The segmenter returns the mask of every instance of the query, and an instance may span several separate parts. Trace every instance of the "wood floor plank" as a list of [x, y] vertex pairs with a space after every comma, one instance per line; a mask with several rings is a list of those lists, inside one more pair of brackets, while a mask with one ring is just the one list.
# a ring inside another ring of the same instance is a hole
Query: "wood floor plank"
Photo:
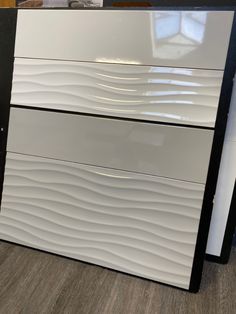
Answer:
[[0, 241], [0, 314], [131, 314], [236, 314], [236, 247], [233, 248], [229, 265], [222, 265], [206, 262], [205, 264], [201, 291], [197, 294], [192, 294], [157, 284], [153, 282], [96, 266], [41, 252], [13, 244]]

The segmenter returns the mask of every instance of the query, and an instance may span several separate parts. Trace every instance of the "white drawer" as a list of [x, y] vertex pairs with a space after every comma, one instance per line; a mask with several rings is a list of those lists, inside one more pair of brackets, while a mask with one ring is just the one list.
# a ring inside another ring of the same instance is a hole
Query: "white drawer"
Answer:
[[233, 11], [166, 11], [88, 10], [27, 10], [18, 10], [15, 57], [39, 58], [114, 63], [151, 65], [224, 70], [233, 18]]
[[137, 119], [161, 121], [181, 124], [196, 125], [214, 127], [223, 75], [223, 71], [203, 70], [177, 68], [121, 65], [94, 63], [28, 59], [16, 58], [14, 66], [13, 83], [11, 103], [28, 106], [58, 109], [79, 112], [87, 112], [96, 114], [125, 117]]
[[188, 289], [191, 273], [204, 189], [204, 185], [178, 181], [162, 178], [88, 166], [36, 157], [8, 153], [7, 156], [0, 222], [0, 235], [2, 239], [11, 241], [115, 269]]
[[15, 152], [89, 164], [105, 167], [150, 174], [201, 183], [205, 184], [213, 136], [213, 130], [198, 129], [179, 127], [102, 118], [28, 109], [11, 108], [7, 150], [11, 152]]

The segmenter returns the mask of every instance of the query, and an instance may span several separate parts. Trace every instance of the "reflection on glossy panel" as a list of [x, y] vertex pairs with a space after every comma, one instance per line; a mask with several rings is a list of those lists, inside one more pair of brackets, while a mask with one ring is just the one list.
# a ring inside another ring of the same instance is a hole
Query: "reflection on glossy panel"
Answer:
[[150, 174], [201, 183], [205, 184], [209, 161], [213, 134], [213, 130], [197, 129], [136, 122], [125, 121], [105, 118], [84, 116], [18, 108], [11, 108], [7, 151], [77, 162], [111, 168]]
[[188, 289], [190, 278], [204, 190], [204, 185], [197, 184], [168, 179], [88, 166], [36, 157], [8, 153], [6, 165], [2, 205], [0, 216], [0, 233], [1, 239], [8, 240], [104, 266], [174, 285]]
[[202, 45], [205, 39], [206, 24], [209, 12], [204, 12], [200, 11], [196, 12], [181, 12], [178, 11], [174, 12], [161, 12], [153, 13], [152, 19], [153, 39], [153, 54], [156, 58], [165, 59], [167, 58], [172, 59], [179, 59], [184, 57], [191, 53], [192, 53]]
[[117, 63], [181, 67], [215, 69], [224, 69], [233, 17], [233, 12], [217, 11], [129, 11], [115, 10], [97, 11], [85, 10], [81, 11], [63, 10], [20, 10], [18, 16], [15, 56], [20, 57], [90, 61]]
[[223, 71], [197, 70], [178, 68], [140, 66], [118, 65], [78, 62], [27, 59], [15, 58], [11, 104], [16, 104], [37, 107], [49, 108], [106, 115], [120, 116], [138, 119], [161, 121], [183, 124], [207, 126], [214, 127], [223, 73]]

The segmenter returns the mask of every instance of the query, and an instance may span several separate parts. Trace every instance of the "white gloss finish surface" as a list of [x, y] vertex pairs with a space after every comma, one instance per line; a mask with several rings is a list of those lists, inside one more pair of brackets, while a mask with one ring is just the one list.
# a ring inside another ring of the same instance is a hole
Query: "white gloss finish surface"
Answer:
[[233, 11], [163, 11], [91, 10], [28, 10], [18, 10], [15, 57], [23, 57], [98, 62], [165, 66], [224, 70], [233, 17]]
[[11, 152], [15, 152], [77, 162], [111, 168], [156, 175], [205, 184], [213, 135], [213, 130], [195, 129], [128, 121], [114, 120], [103, 118], [92, 117], [35, 110], [11, 108], [7, 150]]
[[207, 249], [206, 253], [220, 257], [223, 244], [224, 237], [226, 230], [226, 226], [228, 218], [231, 202], [236, 176], [236, 85], [234, 82], [234, 85], [228, 117], [227, 127], [225, 136], [225, 140], [223, 149], [221, 162], [214, 203], [209, 234], [208, 239]]
[[11, 103], [20, 105], [72, 111], [139, 119], [160, 121], [173, 123], [214, 127], [223, 75], [223, 71], [201, 70], [161, 67], [120, 65], [79, 62], [27, 59], [15, 58]]
[[30, 156], [7, 153], [1, 214], [0, 212], [0, 238], [7, 240], [115, 269], [183, 288], [188, 289], [190, 280], [204, 190], [204, 185], [109, 169], [100, 168]]

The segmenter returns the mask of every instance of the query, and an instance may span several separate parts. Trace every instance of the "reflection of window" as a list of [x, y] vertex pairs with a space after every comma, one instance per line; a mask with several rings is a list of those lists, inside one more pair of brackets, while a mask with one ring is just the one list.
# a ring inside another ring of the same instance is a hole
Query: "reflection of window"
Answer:
[[181, 19], [181, 33], [188, 38], [198, 43], [202, 43], [204, 38], [205, 31], [206, 17], [207, 12], [198, 12], [198, 14], [194, 13], [189, 14], [185, 14], [188, 12], [184, 12], [182, 13], [183, 17]]
[[[160, 16], [159, 14], [155, 14], [155, 23], [154, 21], [155, 29], [155, 36], [157, 40], [169, 38], [176, 34], [178, 31], [180, 27], [180, 15], [175, 13], [168, 13], [168, 14]], [[170, 22], [171, 19], [171, 24]]]
[[153, 45], [153, 55], [159, 58], [177, 59], [182, 57], [189, 53], [197, 48], [197, 46], [203, 42], [205, 33], [205, 26], [207, 18], [207, 12], [162, 12], [160, 13], [156, 12], [152, 14], [152, 23]]

